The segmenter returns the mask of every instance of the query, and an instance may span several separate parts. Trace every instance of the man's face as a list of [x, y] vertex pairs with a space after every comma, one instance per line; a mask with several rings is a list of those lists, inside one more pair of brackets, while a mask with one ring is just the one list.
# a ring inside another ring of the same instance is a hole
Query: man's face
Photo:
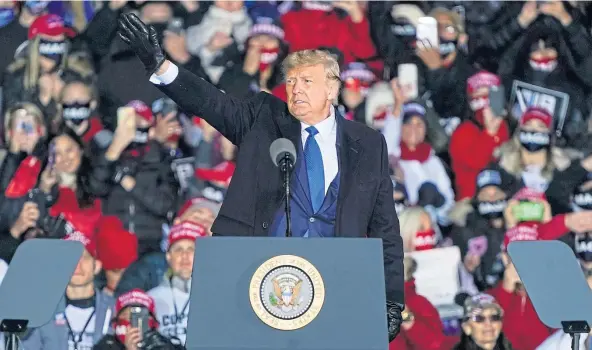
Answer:
[[93, 256], [88, 253], [85, 249], [84, 252], [77, 265], [74, 273], [70, 281], [69, 285], [73, 287], [78, 287], [85, 286], [94, 281], [95, 274], [99, 272], [101, 268], [100, 262], [94, 259]]
[[172, 245], [167, 253], [167, 260], [169, 265], [172, 270], [174, 275], [186, 280], [190, 280], [192, 271], [195, 247], [195, 241], [184, 239], [176, 242]]
[[159, 3], [155, 3], [151, 4], [149, 3], [143, 6], [141, 12], [141, 17], [143, 21], [147, 24], [154, 23], [165, 23], [169, 21], [172, 17], [172, 11], [170, 6], [166, 4]]
[[288, 103], [288, 109], [292, 115], [301, 121], [310, 125], [319, 122], [318, 118], [328, 112], [331, 100], [335, 97], [329, 83], [328, 84], [326, 74], [323, 64], [318, 65], [297, 67], [289, 71], [286, 78], [286, 87]]

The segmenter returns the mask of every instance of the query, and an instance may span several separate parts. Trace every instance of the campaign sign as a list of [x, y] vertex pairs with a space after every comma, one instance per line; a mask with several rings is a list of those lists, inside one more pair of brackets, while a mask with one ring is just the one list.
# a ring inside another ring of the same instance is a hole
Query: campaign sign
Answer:
[[512, 115], [519, 120], [526, 109], [530, 107], [538, 107], [547, 110], [553, 117], [553, 124], [557, 137], [561, 136], [567, 114], [570, 99], [568, 94], [558, 91], [545, 88], [535, 85], [516, 80], [514, 80], [512, 87], [510, 99], [510, 103]]
[[171, 167], [180, 186], [184, 191], [188, 186], [189, 179], [195, 175], [194, 157], [187, 157], [173, 160], [171, 166]]

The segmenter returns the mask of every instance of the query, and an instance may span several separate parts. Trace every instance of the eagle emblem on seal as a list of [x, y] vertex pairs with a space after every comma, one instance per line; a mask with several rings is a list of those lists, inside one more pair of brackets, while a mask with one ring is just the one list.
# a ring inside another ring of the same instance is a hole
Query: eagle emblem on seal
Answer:
[[284, 274], [273, 279], [273, 292], [270, 292], [269, 299], [270, 304], [275, 307], [280, 308], [284, 311], [288, 312], [298, 307], [302, 300], [300, 293], [303, 281], [296, 276], [291, 274]]

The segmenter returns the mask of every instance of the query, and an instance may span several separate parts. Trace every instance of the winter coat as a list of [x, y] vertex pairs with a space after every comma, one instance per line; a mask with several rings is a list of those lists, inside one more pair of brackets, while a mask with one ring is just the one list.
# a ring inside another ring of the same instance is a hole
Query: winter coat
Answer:
[[[60, 302], [56, 310], [55, 317], [43, 326], [35, 329], [22, 338], [23, 349], [56, 350], [68, 349], [69, 339], [68, 328], [64, 318], [66, 306], [65, 296]], [[115, 300], [102, 292], [96, 290], [95, 319], [95, 327], [93, 339], [95, 344], [106, 334], [113, 332], [110, 326], [110, 322], [114, 314], [114, 308]]]
[[444, 350], [451, 349], [454, 344], [458, 341], [457, 337], [451, 337], [444, 335], [442, 323], [437, 310], [427, 299], [416, 292], [414, 280], [405, 281], [405, 304], [406, 310], [410, 311], [415, 317], [414, 324], [410, 329], [406, 330], [402, 327], [399, 334], [389, 345], [389, 350]]

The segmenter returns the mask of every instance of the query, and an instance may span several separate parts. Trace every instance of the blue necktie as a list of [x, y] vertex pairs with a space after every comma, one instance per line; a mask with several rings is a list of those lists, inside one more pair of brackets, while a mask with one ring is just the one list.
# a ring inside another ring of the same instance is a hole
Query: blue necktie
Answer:
[[314, 213], [317, 213], [321, 207], [325, 196], [325, 185], [323, 161], [319, 145], [315, 139], [315, 135], [317, 135], [318, 131], [313, 125], [305, 129], [309, 134], [305, 144], [304, 153], [311, 200]]

